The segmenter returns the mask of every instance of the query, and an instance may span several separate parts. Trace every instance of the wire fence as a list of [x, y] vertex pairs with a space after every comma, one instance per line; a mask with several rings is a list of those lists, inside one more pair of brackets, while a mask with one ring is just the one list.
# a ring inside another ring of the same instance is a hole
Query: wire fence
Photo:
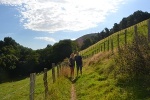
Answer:
[[138, 37], [139, 34], [141, 34], [147, 37], [147, 38], [150, 43], [150, 19], [143, 21], [137, 24], [122, 30], [113, 34], [102, 40], [101, 40], [93, 45], [84, 50], [83, 49], [80, 53], [83, 57], [85, 59], [90, 57], [100, 52], [111, 51], [113, 53], [115, 49], [119, 49], [121, 46], [125, 46], [129, 43], [131, 43], [134, 37]]
[[[37, 90], [38, 92], [38, 88], [35, 89], [35, 87], [39, 87], [37, 86], [41, 84], [35, 84], [35, 75], [36, 77], [35, 73], [31, 73], [30, 78], [30, 100], [34, 100], [36, 97], [36, 100], [46, 99], [48, 95], [49, 89], [50, 84], [55, 83], [57, 78], [58, 78], [63, 75], [65, 64], [57, 65], [56, 67], [55, 63], [52, 63], [52, 66], [51, 75], [48, 75], [47, 71], [48, 72], [47, 68], [44, 68], [43, 79], [42, 92], [38, 93]], [[41, 95], [38, 95], [39, 93]], [[50, 76], [52, 77], [47, 77]], [[37, 95], [35, 95], [36, 93]]]
[[22, 88], [23, 89], [27, 87], [29, 87], [29, 83], [21, 87], [10, 93], [5, 95], [2, 99], [2, 100], [6, 100], [11, 98], [11, 96], [18, 92], [19, 90], [20, 92]]
[[[51, 84], [55, 83], [57, 79], [61, 76], [63, 76], [63, 75], [65, 68], [63, 68], [67, 65], [63, 64], [60, 64], [56, 66], [55, 63], [52, 63], [52, 68], [49, 72], [47, 68], [44, 68], [44, 69], [43, 73], [39, 74], [33, 73], [30, 74], [30, 78], [28, 79], [28, 83], [22, 86], [17, 89], [12, 89], [8, 90], [7, 94], [2, 97], [1, 100], [15, 100], [19, 98], [20, 98], [20, 100], [22, 99], [21, 95], [20, 94], [26, 95], [27, 96], [24, 96], [25, 99], [30, 100], [45, 100], [49, 94], [48, 95], [49, 90], [49, 86], [51, 86]], [[19, 91], [21, 93], [19, 94], [18, 95]], [[25, 92], [26, 92], [26, 94], [22, 93]], [[27, 92], [28, 90], [28, 94]], [[15, 91], [12, 91], [13, 90]]]

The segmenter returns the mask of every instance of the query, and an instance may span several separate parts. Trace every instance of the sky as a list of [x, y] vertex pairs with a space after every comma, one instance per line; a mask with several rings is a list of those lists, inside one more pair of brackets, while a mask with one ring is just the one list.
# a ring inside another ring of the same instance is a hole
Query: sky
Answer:
[[41, 49], [45, 48], [48, 44], [52, 45], [60, 41], [60, 40], [69, 39], [74, 40], [82, 36], [87, 34], [101, 32], [105, 27], [109, 28], [109, 29], [113, 27], [114, 23], [118, 23], [123, 19], [121, 18], [127, 17], [132, 14], [136, 11], [139, 10], [150, 13], [150, 9], [149, 4], [150, 4], [150, 0], [0, 0], [0, 40], [3, 40], [5, 36], [6, 37], [12, 37], [16, 42], [25, 47], [26, 47], [30, 48], [34, 50]]

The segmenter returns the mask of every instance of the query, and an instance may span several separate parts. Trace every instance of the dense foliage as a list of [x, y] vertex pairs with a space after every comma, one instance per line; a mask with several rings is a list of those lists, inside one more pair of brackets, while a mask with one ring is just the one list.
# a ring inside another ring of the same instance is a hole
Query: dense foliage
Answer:
[[5, 36], [4, 41], [0, 41], [0, 82], [8, 80], [15, 78], [21, 78], [27, 76], [32, 72], [38, 72], [36, 73], [43, 71], [44, 68], [46, 68], [50, 69], [52, 64], [52, 63], [56, 63], [56, 64], [62, 61], [72, 53], [77, 47], [75, 43], [70, 40], [62, 40], [52, 46], [51, 45], [47, 45], [47, 47], [43, 49], [37, 50], [33, 50], [29, 48], [24, 47], [17, 43], [10, 37], [6, 37]]

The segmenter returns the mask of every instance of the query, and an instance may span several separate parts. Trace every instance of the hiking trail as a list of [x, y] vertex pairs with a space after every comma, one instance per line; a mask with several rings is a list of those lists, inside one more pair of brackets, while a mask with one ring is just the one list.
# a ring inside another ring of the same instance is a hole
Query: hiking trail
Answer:
[[74, 83], [72, 83], [71, 90], [71, 100], [77, 100], [76, 97], [76, 92]]

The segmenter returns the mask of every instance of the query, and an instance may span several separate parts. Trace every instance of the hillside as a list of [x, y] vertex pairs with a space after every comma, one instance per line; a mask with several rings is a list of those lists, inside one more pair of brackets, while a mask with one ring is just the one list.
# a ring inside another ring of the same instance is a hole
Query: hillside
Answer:
[[[128, 47], [130, 48], [125, 48], [121, 53], [117, 53], [117, 49], [112, 55], [112, 52], [100, 52], [85, 60], [85, 64], [83, 68], [83, 75], [79, 77], [77, 81], [76, 82], [76, 89], [78, 100], [149, 100], [150, 98], [150, 85], [149, 87], [150, 81], [150, 77], [148, 73], [150, 72], [150, 66], [149, 68], [150, 61], [148, 60], [150, 57], [150, 53], [148, 49], [144, 48], [144, 52], [142, 49], [139, 54], [137, 49], [133, 51], [134, 45]], [[139, 55], [141, 52], [143, 56], [145, 55], [149, 56], [144, 58], [144, 62], [143, 63], [143, 58], [141, 58], [134, 55]]]

